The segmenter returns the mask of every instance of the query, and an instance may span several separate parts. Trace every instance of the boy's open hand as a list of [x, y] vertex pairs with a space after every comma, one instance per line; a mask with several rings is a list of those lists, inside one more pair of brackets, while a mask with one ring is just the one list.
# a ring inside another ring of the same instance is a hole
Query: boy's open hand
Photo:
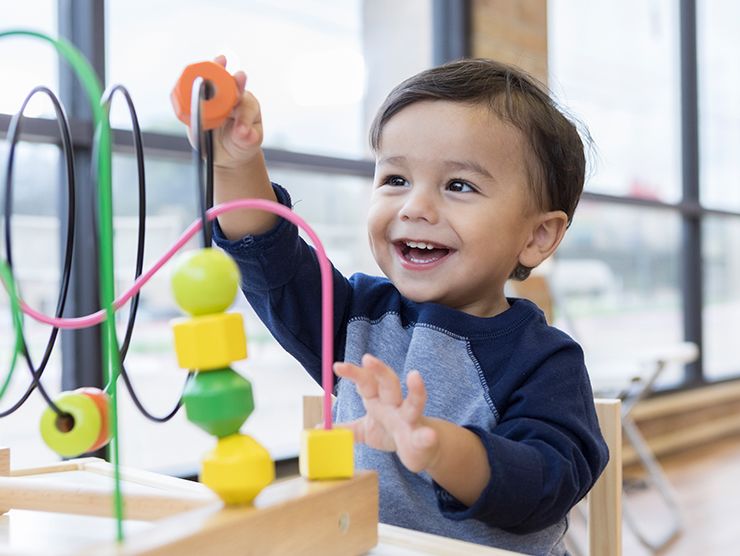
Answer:
[[427, 396], [423, 381], [418, 371], [411, 371], [407, 377], [407, 398], [403, 398], [400, 381], [394, 371], [377, 358], [367, 354], [362, 357], [362, 367], [349, 363], [339, 362], [334, 364], [334, 369], [337, 375], [354, 383], [367, 411], [365, 416], [352, 422], [339, 424], [353, 430], [356, 440], [373, 448], [385, 451], [395, 451], [403, 464], [412, 472], [420, 472], [431, 466], [437, 457], [439, 450], [438, 436], [423, 414]]

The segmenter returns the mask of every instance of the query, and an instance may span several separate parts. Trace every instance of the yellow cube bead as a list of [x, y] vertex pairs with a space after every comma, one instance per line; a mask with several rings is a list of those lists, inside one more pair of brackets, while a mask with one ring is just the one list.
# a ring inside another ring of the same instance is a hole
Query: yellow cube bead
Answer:
[[174, 343], [178, 364], [182, 368], [202, 371], [207, 370], [220, 369], [228, 366], [234, 361], [247, 358], [246, 337], [244, 330], [243, 319], [241, 313], [220, 313], [189, 318], [174, 319], [171, 324], [174, 334]]
[[300, 474], [309, 480], [351, 478], [354, 473], [354, 449], [353, 434], [350, 429], [342, 428], [335, 428], [330, 430], [322, 429], [310, 429], [302, 431], [300, 456], [299, 463]]
[[202, 463], [200, 481], [216, 493], [227, 505], [248, 504], [268, 485], [274, 480], [275, 474], [274, 462], [265, 448], [250, 436], [241, 434], [235, 434], [218, 440], [216, 447], [206, 455]]

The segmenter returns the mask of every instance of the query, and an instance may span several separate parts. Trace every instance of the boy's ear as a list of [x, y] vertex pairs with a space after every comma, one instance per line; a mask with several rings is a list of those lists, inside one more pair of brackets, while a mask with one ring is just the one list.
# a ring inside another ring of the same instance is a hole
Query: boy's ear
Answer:
[[563, 238], [567, 228], [568, 220], [567, 215], [562, 211], [549, 211], [538, 216], [534, 222], [532, 232], [526, 244], [519, 255], [519, 263], [524, 266], [531, 268], [536, 267], [551, 255], [558, 246]]

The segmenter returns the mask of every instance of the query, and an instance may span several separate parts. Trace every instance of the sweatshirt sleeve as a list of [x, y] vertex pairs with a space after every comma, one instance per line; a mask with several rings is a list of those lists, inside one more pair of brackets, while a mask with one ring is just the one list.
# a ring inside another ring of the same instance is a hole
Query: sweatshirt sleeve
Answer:
[[571, 347], [554, 354], [511, 393], [509, 402], [500, 416], [497, 425], [490, 430], [475, 426], [465, 426], [480, 438], [486, 450], [491, 472], [490, 480], [478, 500], [470, 507], [465, 506], [434, 482], [440, 512], [448, 518], [458, 520], [473, 518], [513, 533], [524, 534], [540, 530], [563, 519], [571, 508], [589, 491], [608, 462], [608, 450], [600, 431], [593, 402], [593, 395], [579, 346], [573, 342]]
[[[281, 217], [272, 229], [263, 234], [246, 236], [237, 240], [227, 240], [215, 219], [213, 234], [214, 243], [232, 256], [238, 265], [242, 276], [242, 290], [251, 306], [283, 348], [296, 358], [317, 382], [321, 383], [321, 280], [316, 251], [300, 237], [296, 226]], [[332, 266], [333, 293], [334, 299], [334, 342], [335, 360], [343, 359], [344, 338], [346, 331], [346, 317], [351, 295], [351, 287], [347, 279]], [[283, 187], [273, 184], [278, 201], [282, 205], [292, 208], [290, 196]]]

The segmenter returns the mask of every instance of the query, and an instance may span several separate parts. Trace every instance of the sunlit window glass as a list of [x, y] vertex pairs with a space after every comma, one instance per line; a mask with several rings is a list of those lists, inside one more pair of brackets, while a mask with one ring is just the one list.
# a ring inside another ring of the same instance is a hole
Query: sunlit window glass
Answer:
[[[7, 37], [0, 40], [0, 72], [2, 84], [0, 88], [0, 113], [12, 114], [17, 111], [26, 95], [37, 85], [45, 85], [58, 93], [58, 59], [55, 51], [51, 45], [32, 38], [20, 37]], [[56, 2], [52, 0], [30, 0], [22, 2], [3, 2], [0, 11], [0, 32], [21, 29], [39, 31], [53, 36], [57, 35], [57, 15]], [[33, 100], [26, 113], [30, 116], [41, 117], [53, 117], [53, 110], [49, 103]]]
[[[13, 214], [11, 222], [11, 242], [13, 271], [21, 297], [32, 307], [47, 314], [53, 314], [60, 286], [60, 251], [64, 235], [58, 215], [58, 207], [66, 193], [60, 191], [58, 184], [59, 150], [54, 146], [22, 143], [17, 147], [13, 183]], [[13, 446], [13, 464], [19, 466], [40, 463], [56, 456], [41, 441], [38, 431], [39, 418], [46, 406], [41, 396], [34, 392], [18, 411], [2, 420], [2, 444]], [[10, 306], [5, 287], [0, 287], [0, 378], [3, 383], [9, 374], [13, 341]], [[32, 379], [24, 360], [20, 359], [17, 363], [8, 386], [0, 401], [0, 409], [6, 410], [16, 403], [27, 389]], [[29, 318], [24, 318], [24, 333], [34, 366], [39, 366], [51, 329]], [[58, 392], [61, 384], [61, 340], [57, 338], [56, 347], [44, 371], [43, 384], [51, 394]], [[8, 151], [6, 142], [0, 142], [0, 165], [4, 170]], [[0, 241], [5, 245], [5, 218], [0, 214]]]
[[677, 201], [680, 197], [680, 140], [677, 17], [678, 3], [670, 0], [607, 2], [595, 2], [588, 0], [551, 0], [548, 4], [548, 20], [549, 84], [560, 101], [588, 126], [595, 143], [596, 155], [592, 160], [594, 172], [587, 185], [589, 191], [666, 201]]
[[[654, 209], [640, 209], [593, 202], [583, 202], [578, 208], [575, 218], [551, 267], [553, 290], [556, 298], [557, 324], [574, 336], [583, 346], [592, 379], [596, 388], [622, 386], [643, 370], [639, 366], [640, 354], [646, 347], [667, 346], [683, 340], [679, 275], [680, 220], [677, 214]], [[683, 379], [681, 367], [664, 372], [660, 385], [675, 384]]]
[[[182, 133], [182, 127], [173, 116], [169, 101], [169, 93], [183, 68], [188, 64], [226, 54], [231, 72], [241, 68], [248, 74], [248, 87], [259, 99], [263, 113], [266, 146], [277, 148], [359, 158], [367, 155], [366, 125], [382, 98], [398, 80], [431, 65], [431, 0], [417, 0], [402, 3], [381, 1], [343, 0], [223, 1], [207, 4], [193, 0], [178, 2], [176, 9], [169, 3], [154, 3], [143, 0], [107, 0], [109, 82], [121, 82], [131, 90], [145, 129]], [[123, 125], [127, 117], [122, 107], [112, 112], [113, 125]]]
[[704, 309], [703, 313], [704, 333], [704, 361], [705, 373], [709, 379], [719, 379], [737, 375], [740, 364], [740, 349], [737, 342], [738, 316], [740, 312], [740, 283], [737, 279], [740, 268], [740, 219], [714, 217], [706, 219], [703, 228]]
[[697, 32], [699, 87], [701, 202], [713, 208], [740, 211], [740, 164], [737, 157], [740, 152], [740, 45], [740, 36], [737, 31], [737, 23], [740, 19], [740, 4], [731, 0], [713, 0], [697, 2]]

